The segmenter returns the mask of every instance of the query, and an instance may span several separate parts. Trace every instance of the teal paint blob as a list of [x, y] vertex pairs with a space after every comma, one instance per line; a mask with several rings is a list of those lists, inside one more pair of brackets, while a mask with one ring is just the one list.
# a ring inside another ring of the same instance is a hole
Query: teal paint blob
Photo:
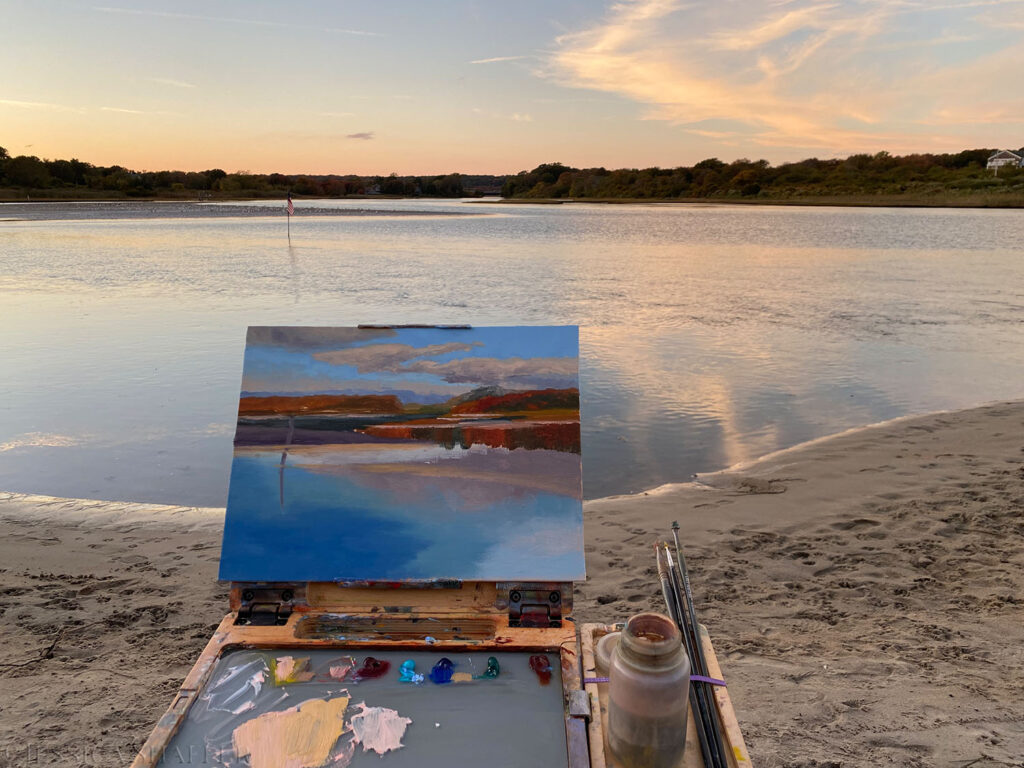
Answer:
[[474, 679], [495, 679], [499, 677], [500, 673], [500, 666], [496, 657], [492, 656], [487, 658], [487, 663], [485, 671], [480, 675], [474, 676]]
[[399, 682], [405, 682], [420, 683], [424, 681], [424, 676], [415, 671], [415, 662], [411, 659], [403, 662], [399, 671]]

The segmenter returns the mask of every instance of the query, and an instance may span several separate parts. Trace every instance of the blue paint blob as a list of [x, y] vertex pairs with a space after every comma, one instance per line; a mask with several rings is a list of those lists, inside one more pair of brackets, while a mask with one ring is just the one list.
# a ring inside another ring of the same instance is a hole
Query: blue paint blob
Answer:
[[443, 657], [432, 668], [430, 674], [431, 681], [437, 684], [443, 684], [451, 682], [454, 665], [450, 659]]
[[424, 681], [424, 676], [415, 671], [415, 662], [412, 660], [405, 660], [400, 668], [399, 682], [405, 682], [420, 683]]

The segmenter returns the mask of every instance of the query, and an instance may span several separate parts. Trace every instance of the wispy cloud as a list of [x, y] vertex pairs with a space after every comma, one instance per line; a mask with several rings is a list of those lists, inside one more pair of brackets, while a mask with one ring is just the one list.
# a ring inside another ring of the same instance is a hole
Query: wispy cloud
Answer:
[[359, 132], [345, 135], [347, 139], [360, 140], [371, 140], [375, 138], [375, 133], [371, 131], [372, 132]]
[[100, 106], [96, 110], [101, 112], [130, 115], [144, 115], [167, 116], [180, 116], [180, 113], [164, 110], [142, 110], [130, 108], [107, 106]]
[[524, 55], [519, 55], [515, 56], [503, 56], [488, 58], [473, 60], [468, 63], [472, 64], [486, 64], [522, 60], [530, 57]]
[[5, 106], [23, 109], [49, 111], [85, 113], [85, 109], [80, 107], [60, 104], [41, 102], [6, 99], [0, 99], [0, 106]]
[[178, 88], [189, 89], [193, 89], [197, 87], [195, 84], [184, 81], [171, 78], [147, 77], [142, 80], [162, 85]]
[[313, 354], [314, 359], [334, 365], [345, 365], [354, 366], [358, 373], [399, 372], [405, 364], [417, 359], [436, 357], [452, 353], [471, 351], [475, 347], [482, 346], [481, 341], [470, 344], [458, 342], [420, 347], [400, 343], [378, 344], [320, 352]]
[[486, 115], [492, 119], [499, 120], [509, 120], [515, 122], [533, 122], [533, 118], [531, 114], [523, 112], [505, 113], [492, 110], [485, 110], [479, 107], [472, 107], [470, 110], [473, 114]]
[[249, 326], [246, 339], [247, 346], [288, 347], [309, 350], [321, 349], [325, 350], [351, 346], [374, 339], [396, 337], [398, 332], [390, 328], [337, 328], [310, 326]]
[[312, 25], [306, 25], [267, 20], [200, 15], [165, 11], [159, 11], [107, 6], [94, 6], [93, 10], [104, 13], [108, 13], [140, 16], [236, 24], [264, 27], [271, 27], [317, 31], [333, 32], [361, 36], [380, 36], [382, 33], [354, 29]]
[[[677, 0], [621, 0], [594, 26], [556, 38], [556, 48], [539, 74], [563, 85], [617, 94], [645, 106], [642, 119], [667, 121], [696, 136], [749, 148], [770, 147], [795, 152], [947, 149], [1012, 140], [1010, 126], [1024, 130], [1024, 97], [1005, 90], [1005, 82], [1024, 67], [1024, 41], [1004, 32], [1021, 18], [1014, 12], [1023, 0], [972, 0], [939, 6], [930, 2], [879, 0], [736, 0], [730, 3], [684, 3]], [[994, 132], [980, 125], [986, 117], [1003, 118], [1005, 129]], [[715, 121], [731, 123], [729, 130], [718, 131]], [[939, 121], [949, 129], [938, 133], [932, 128]], [[950, 45], [958, 45], [955, 57], [948, 54]]]
[[434, 375], [450, 383], [472, 383], [480, 385], [494, 385], [518, 388], [567, 387], [575, 384], [578, 373], [578, 361], [574, 358], [502, 358], [467, 357], [440, 363], [432, 360], [417, 360], [407, 363], [399, 369], [399, 373], [424, 373]]

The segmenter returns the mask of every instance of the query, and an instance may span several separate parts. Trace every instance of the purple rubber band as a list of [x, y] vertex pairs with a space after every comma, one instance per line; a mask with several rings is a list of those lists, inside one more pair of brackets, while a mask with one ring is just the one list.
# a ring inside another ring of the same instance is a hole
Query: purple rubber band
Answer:
[[[691, 681], [708, 683], [717, 686], [725, 687], [726, 685], [725, 681], [719, 679], [698, 675], [691, 675], [690, 678]], [[594, 677], [592, 678], [584, 678], [583, 682], [586, 684], [597, 683], [609, 683], [609, 677]]]
[[691, 675], [690, 678], [691, 681], [703, 682], [718, 686], [726, 687], [726, 684], [724, 680], [698, 675]]

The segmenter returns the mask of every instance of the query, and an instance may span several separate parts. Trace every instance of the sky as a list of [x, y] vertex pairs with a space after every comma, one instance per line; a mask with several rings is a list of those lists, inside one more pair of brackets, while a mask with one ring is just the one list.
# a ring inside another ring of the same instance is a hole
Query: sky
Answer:
[[580, 167], [675, 167], [710, 157], [787, 161], [885, 150], [896, 154], [1024, 145], [1024, 96], [1016, 86], [1024, 66], [1024, 0], [520, 0], [502, 3], [479, 0], [309, 0], [294, 3], [230, 0], [98, 0], [0, 0], [0, 144], [11, 153], [121, 165], [138, 170], [222, 168], [230, 172], [401, 174], [511, 173], [556, 161]]
[[578, 388], [578, 330], [575, 326], [477, 327], [470, 329], [412, 328], [380, 329], [263, 327], [249, 328], [245, 354], [242, 387], [243, 394], [278, 394], [325, 393], [366, 394], [370, 393], [399, 394], [403, 400], [415, 402], [441, 402], [479, 387], [500, 387], [507, 390]]

